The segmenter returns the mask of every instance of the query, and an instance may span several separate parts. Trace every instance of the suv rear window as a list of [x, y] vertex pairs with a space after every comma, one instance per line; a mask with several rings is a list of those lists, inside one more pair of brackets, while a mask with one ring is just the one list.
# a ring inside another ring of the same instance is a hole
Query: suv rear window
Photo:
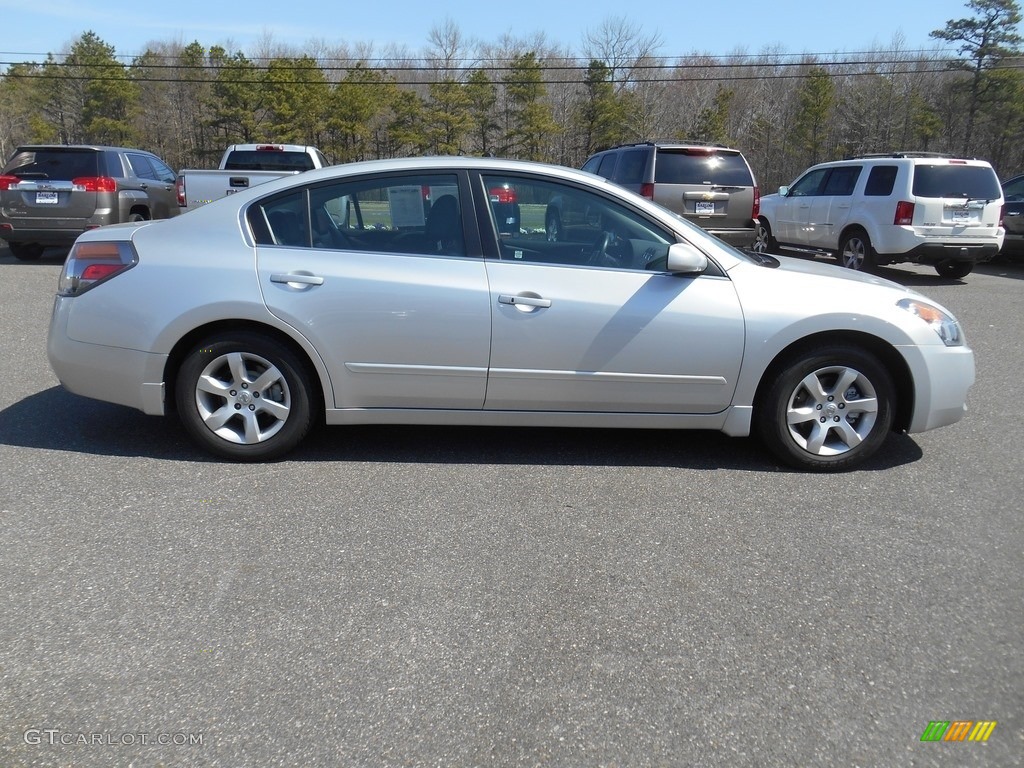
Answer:
[[960, 198], [994, 200], [1001, 196], [1001, 189], [996, 175], [991, 167], [945, 164], [943, 165], [916, 165], [914, 172], [912, 191], [915, 196], [930, 198]]
[[99, 171], [99, 153], [89, 150], [39, 149], [41, 150], [22, 150], [17, 152], [3, 169], [2, 174], [15, 176], [28, 180], [36, 179], [69, 181], [81, 177], [94, 177], [102, 175]]
[[753, 186], [751, 173], [740, 153], [700, 149], [696, 150], [673, 150], [659, 149], [656, 158], [655, 183], [672, 184], [707, 184], [719, 186]]
[[312, 158], [304, 152], [241, 150], [236, 150], [230, 154], [224, 168], [226, 170], [246, 171], [267, 170], [292, 171], [304, 171], [312, 169], [314, 165]]

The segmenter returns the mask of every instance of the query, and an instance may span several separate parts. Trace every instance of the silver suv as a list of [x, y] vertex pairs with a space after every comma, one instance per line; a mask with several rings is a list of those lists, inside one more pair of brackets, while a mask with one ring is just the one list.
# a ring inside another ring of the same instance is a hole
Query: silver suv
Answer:
[[599, 152], [589, 158], [581, 169], [597, 174], [646, 197], [680, 215], [732, 245], [743, 248], [751, 247], [755, 238], [755, 224], [759, 209], [760, 193], [752, 170], [741, 151], [719, 145], [679, 141], [653, 141], [623, 145]]
[[989, 162], [933, 154], [904, 152], [881, 155], [870, 155], [812, 166], [790, 185], [762, 198], [755, 252], [785, 251], [836, 256], [844, 267], [861, 270], [898, 262], [913, 262], [933, 265], [940, 276], [957, 279], [970, 273], [976, 263], [993, 258], [999, 251], [1005, 235], [1002, 225], [1003, 196], [998, 177]]
[[156, 155], [142, 150], [107, 146], [29, 145], [19, 147], [0, 172], [0, 237], [7, 242], [13, 255], [20, 260], [37, 260], [47, 246], [70, 246], [83, 231], [110, 224], [172, 217], [180, 213], [175, 186], [176, 174]]

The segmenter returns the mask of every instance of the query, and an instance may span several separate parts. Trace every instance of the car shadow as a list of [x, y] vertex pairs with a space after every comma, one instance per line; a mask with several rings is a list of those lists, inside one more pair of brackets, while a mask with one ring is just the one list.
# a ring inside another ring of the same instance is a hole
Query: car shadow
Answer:
[[[755, 439], [732, 438], [716, 431], [686, 430], [593, 429], [360, 425], [316, 428], [284, 461], [311, 462], [361, 462], [575, 466], [666, 467], [698, 470], [733, 470], [763, 472], [795, 472], [774, 462]], [[0, 412], [0, 444], [100, 456], [137, 457], [174, 461], [225, 463], [193, 445], [175, 418], [151, 417], [129, 408], [78, 397], [57, 386], [27, 397]], [[908, 435], [891, 435], [882, 451], [859, 468], [863, 471], [878, 471], [918, 461], [923, 452]]]

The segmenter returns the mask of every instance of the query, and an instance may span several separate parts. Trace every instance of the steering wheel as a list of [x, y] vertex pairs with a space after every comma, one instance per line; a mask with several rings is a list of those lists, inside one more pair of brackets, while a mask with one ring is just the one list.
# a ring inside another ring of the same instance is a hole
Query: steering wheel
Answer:
[[595, 242], [594, 246], [587, 260], [587, 264], [591, 266], [610, 267], [620, 267], [621, 263], [617, 257], [612, 255], [608, 251], [609, 247], [614, 243], [615, 237], [614, 233], [609, 231], [603, 231], [600, 236]]

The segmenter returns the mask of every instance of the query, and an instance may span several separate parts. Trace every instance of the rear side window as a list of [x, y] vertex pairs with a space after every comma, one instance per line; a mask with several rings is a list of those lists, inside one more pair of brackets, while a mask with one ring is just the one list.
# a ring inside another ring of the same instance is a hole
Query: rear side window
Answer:
[[621, 184], [640, 184], [644, 182], [644, 174], [648, 153], [648, 149], [634, 149], [622, 151], [616, 176], [613, 180]]
[[249, 171], [266, 170], [285, 171], [303, 171], [312, 169], [314, 165], [312, 158], [306, 152], [241, 150], [236, 150], [230, 154], [225, 165], [225, 170]]
[[993, 200], [1001, 197], [1001, 189], [995, 173], [990, 167], [950, 164], [941, 165], [919, 165], [915, 167], [912, 188], [914, 196], [933, 198], [960, 198]]
[[615, 153], [608, 153], [601, 161], [597, 171], [597, 174], [607, 179], [611, 179], [615, 168], [616, 157]]
[[833, 168], [826, 181], [822, 191], [822, 195], [839, 196], [848, 196], [852, 195], [857, 181], [862, 170], [861, 166], [844, 166], [842, 167]]
[[753, 183], [750, 171], [741, 154], [734, 152], [701, 149], [687, 150], [668, 150], [662, 149], [657, 152], [654, 183], [751, 187]]
[[897, 176], [897, 166], [876, 166], [871, 169], [865, 188], [864, 196], [888, 196], [892, 194]]
[[81, 177], [94, 177], [102, 175], [99, 171], [99, 154], [91, 150], [82, 151], [53, 149], [42, 149], [38, 150], [19, 150], [3, 169], [3, 174], [16, 176], [28, 180], [57, 180], [68, 181]]

